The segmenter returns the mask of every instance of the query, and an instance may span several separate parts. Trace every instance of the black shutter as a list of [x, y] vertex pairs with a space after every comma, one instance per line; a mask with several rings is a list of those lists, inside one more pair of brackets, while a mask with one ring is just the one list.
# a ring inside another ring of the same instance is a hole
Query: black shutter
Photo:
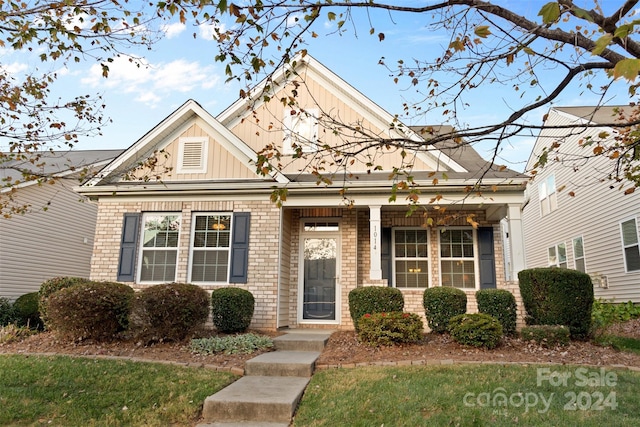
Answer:
[[381, 260], [382, 278], [388, 280], [388, 286], [393, 287], [392, 266], [392, 228], [386, 227], [381, 228]]
[[250, 212], [239, 212], [233, 214], [231, 254], [230, 274], [229, 283], [247, 283], [249, 239], [250, 225]]
[[123, 219], [123, 224], [117, 275], [117, 281], [124, 282], [131, 282], [135, 281], [135, 263], [137, 250], [137, 246], [139, 234], [139, 228], [141, 213], [125, 213]]
[[495, 258], [493, 236], [493, 227], [480, 227], [477, 231], [478, 240], [479, 256], [480, 284], [480, 289], [491, 289], [496, 288]]

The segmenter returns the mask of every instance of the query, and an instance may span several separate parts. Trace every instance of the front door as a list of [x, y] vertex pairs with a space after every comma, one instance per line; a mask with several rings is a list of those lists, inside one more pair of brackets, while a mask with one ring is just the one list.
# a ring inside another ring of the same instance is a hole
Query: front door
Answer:
[[336, 300], [338, 245], [338, 237], [324, 236], [303, 237], [304, 270], [303, 278], [302, 321], [327, 321], [332, 322], [336, 320]]

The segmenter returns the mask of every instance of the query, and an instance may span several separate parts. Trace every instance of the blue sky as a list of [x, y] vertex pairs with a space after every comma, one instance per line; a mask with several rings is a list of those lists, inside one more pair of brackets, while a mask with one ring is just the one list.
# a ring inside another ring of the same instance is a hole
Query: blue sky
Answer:
[[[75, 147], [79, 149], [112, 149], [128, 147], [188, 99], [194, 99], [215, 116], [236, 100], [240, 85], [225, 84], [224, 66], [214, 61], [217, 50], [208, 27], [186, 27], [174, 22], [165, 27], [165, 37], [150, 51], [131, 52], [144, 56], [147, 67], [138, 68], [124, 58], [117, 59], [110, 66], [110, 75], [106, 80], [99, 65], [89, 62], [71, 65], [68, 69], [60, 69], [60, 79], [56, 86], [58, 93], [88, 94], [97, 93], [102, 94], [106, 103], [106, 115], [114, 121], [103, 128], [103, 136], [86, 139]], [[393, 82], [388, 70], [377, 64], [382, 55], [388, 64], [394, 64], [398, 59], [429, 58], [439, 54], [449, 42], [449, 36], [443, 32], [433, 32], [427, 28], [425, 16], [414, 14], [390, 16], [379, 13], [370, 16], [376, 31], [385, 33], [385, 40], [381, 43], [376, 35], [369, 35], [368, 18], [360, 14], [355, 17], [361, 24], [355, 37], [352, 30], [345, 36], [331, 34], [335, 29], [335, 22], [322, 22], [314, 29], [319, 35], [307, 48], [310, 54], [372, 100], [391, 113], [401, 113], [404, 100], [417, 101], [419, 97], [415, 90]], [[481, 91], [467, 99], [469, 106], [456, 112], [459, 120], [472, 126], [494, 122], [507, 116], [517, 96], [509, 86]], [[517, 170], [522, 170], [535, 140], [530, 137], [512, 141], [502, 152], [500, 161]], [[592, 105], [599, 101], [597, 97], [574, 88], [561, 96], [554, 104], [559, 106]], [[19, 73], [29, 68], [36, 59], [6, 50], [2, 52], [2, 64]], [[512, 0], [499, 3], [514, 8], [522, 15], [534, 20], [543, 2]], [[626, 103], [626, 85], [622, 82], [616, 86], [617, 98], [610, 99], [609, 103]], [[435, 112], [422, 119], [429, 124], [440, 124], [444, 118]], [[546, 109], [527, 115], [531, 123], [540, 124]], [[488, 158], [490, 144], [476, 147], [483, 157]], [[592, 2], [584, 0], [584, 7], [592, 8]], [[425, 1], [407, 0], [407, 3], [420, 4]], [[194, 40], [193, 32], [199, 34]]]

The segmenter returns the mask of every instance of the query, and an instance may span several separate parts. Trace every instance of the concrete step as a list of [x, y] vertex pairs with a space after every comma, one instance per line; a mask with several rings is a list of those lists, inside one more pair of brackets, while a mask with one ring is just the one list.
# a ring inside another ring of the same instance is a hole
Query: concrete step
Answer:
[[324, 348], [330, 336], [333, 331], [290, 331], [285, 334], [277, 337], [273, 339], [276, 350], [295, 351], [310, 351], [321, 352]]
[[213, 395], [206, 398], [203, 407], [203, 423], [222, 422], [265, 422], [289, 423], [294, 413], [298, 403], [308, 383], [311, 378], [291, 377], [245, 376]]
[[264, 353], [245, 362], [245, 375], [252, 376], [277, 376], [300, 377], [310, 377], [313, 373], [315, 366], [315, 362], [320, 355], [320, 352], [301, 351], [276, 351], [274, 352]]

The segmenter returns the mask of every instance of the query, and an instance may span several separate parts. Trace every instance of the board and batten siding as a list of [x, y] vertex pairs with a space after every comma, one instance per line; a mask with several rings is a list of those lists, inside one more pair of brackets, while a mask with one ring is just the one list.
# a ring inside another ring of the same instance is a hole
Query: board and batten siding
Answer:
[[[587, 135], [596, 135], [604, 129], [595, 128], [563, 140], [561, 150], [569, 155], [556, 161], [550, 157], [549, 162], [528, 185], [527, 192], [529, 200], [523, 211], [526, 268], [544, 267], [548, 265], [548, 248], [564, 242], [566, 246], [568, 267], [575, 268], [572, 239], [582, 236], [583, 240], [586, 272], [591, 275], [605, 275], [608, 281], [608, 289], [602, 288], [596, 283], [594, 287], [596, 298], [613, 299], [618, 302], [632, 301], [640, 303], [640, 271], [626, 273], [620, 229], [620, 222], [635, 217], [640, 225], [640, 193], [624, 195], [615, 184], [613, 189], [609, 188], [611, 182], [599, 182], [597, 178], [603, 174], [596, 171], [605, 171], [613, 165], [605, 158], [590, 159], [587, 163], [579, 157], [590, 152], [591, 148], [583, 148], [577, 143]], [[557, 191], [558, 208], [543, 217], [540, 208], [538, 184], [552, 174], [555, 176], [555, 183]], [[552, 144], [559, 131], [546, 129], [541, 132], [526, 170], [531, 170], [543, 148]], [[571, 117], [552, 109], [545, 123], [551, 126], [571, 123]]]
[[[32, 204], [32, 211], [23, 215], [14, 215], [9, 218], [0, 218], [0, 296], [13, 300], [26, 293], [38, 291], [42, 282], [54, 277], [65, 276], [89, 277], [97, 213], [97, 206], [93, 203], [80, 201], [81, 197], [70, 188], [78, 182], [72, 181], [53, 184], [33, 185], [19, 189], [16, 197], [19, 202]], [[48, 210], [42, 210], [48, 203]]]

